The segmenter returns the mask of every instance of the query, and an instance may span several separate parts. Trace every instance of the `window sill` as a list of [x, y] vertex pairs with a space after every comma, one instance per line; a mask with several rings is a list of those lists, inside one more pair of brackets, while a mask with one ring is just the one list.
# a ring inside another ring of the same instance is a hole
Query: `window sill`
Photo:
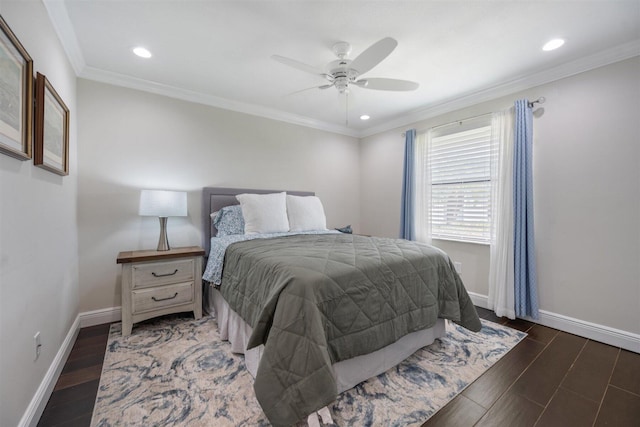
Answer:
[[466, 240], [457, 239], [453, 239], [437, 238], [433, 237], [432, 240], [433, 241], [454, 242], [458, 243], [471, 244], [485, 246], [490, 246], [490, 242], [482, 242]]

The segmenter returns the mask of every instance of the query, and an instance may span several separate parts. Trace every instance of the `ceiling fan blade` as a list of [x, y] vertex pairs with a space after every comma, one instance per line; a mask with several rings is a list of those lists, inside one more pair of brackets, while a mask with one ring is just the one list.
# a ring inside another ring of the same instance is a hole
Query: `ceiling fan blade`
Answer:
[[354, 84], [363, 88], [376, 90], [399, 91], [411, 91], [415, 90], [419, 87], [419, 83], [405, 80], [382, 78], [369, 78], [356, 81]]
[[298, 61], [285, 57], [278, 55], [272, 55], [271, 58], [276, 61], [286, 65], [308, 73], [313, 74], [319, 76], [326, 79], [328, 75], [321, 70], [314, 67]]
[[383, 60], [394, 50], [398, 43], [395, 39], [388, 37], [375, 43], [363, 52], [352, 61], [349, 67], [358, 71], [359, 75], [361, 75], [369, 71]]
[[333, 84], [324, 84], [326, 85], [315, 86], [296, 91], [288, 94], [285, 96], [290, 96], [298, 94], [302, 92], [308, 91], [314, 89], [320, 89], [322, 90], [327, 89], [335, 85]]

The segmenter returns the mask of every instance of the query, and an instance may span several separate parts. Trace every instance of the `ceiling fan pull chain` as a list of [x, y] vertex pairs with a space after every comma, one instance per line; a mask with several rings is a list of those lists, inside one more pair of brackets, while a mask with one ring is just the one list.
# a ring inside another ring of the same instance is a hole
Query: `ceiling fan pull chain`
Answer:
[[348, 106], [349, 94], [348, 89], [346, 92], [345, 90], [346, 100], [345, 117], [345, 126], [348, 127]]

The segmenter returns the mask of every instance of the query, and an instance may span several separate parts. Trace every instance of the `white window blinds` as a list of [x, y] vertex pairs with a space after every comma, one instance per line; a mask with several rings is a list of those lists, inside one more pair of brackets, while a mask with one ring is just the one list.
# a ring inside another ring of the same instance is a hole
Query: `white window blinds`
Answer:
[[489, 243], [491, 222], [491, 133], [490, 116], [479, 120], [474, 120], [470, 123], [458, 123], [439, 128], [433, 133], [428, 153], [427, 167], [430, 172], [431, 192], [430, 202], [431, 238], [482, 243]]

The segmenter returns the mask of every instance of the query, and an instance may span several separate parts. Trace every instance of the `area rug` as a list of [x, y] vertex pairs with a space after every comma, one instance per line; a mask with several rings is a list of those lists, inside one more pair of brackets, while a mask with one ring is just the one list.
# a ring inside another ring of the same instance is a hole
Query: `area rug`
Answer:
[[[91, 426], [270, 426], [256, 399], [252, 387], [253, 379], [244, 366], [243, 356], [231, 353], [229, 343], [220, 341], [215, 320], [209, 316], [198, 320], [175, 316], [161, 318], [136, 325], [131, 336], [121, 337], [121, 324], [114, 324], [111, 328]], [[396, 367], [341, 394], [330, 407], [335, 427], [356, 426], [419, 426], [477, 378], [527, 335], [521, 332], [484, 320], [482, 331], [474, 333], [449, 322], [446, 335], [418, 352]]]

